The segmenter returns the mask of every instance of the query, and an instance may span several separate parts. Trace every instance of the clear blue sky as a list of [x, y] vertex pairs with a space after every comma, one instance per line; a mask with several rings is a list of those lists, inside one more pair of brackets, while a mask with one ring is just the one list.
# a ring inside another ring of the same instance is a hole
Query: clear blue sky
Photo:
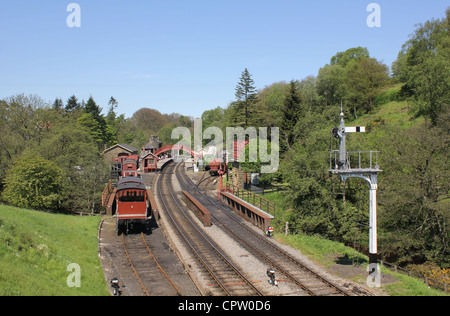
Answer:
[[[113, 95], [119, 102], [118, 112], [129, 117], [141, 107], [150, 107], [165, 113], [177, 112], [186, 115], [198, 117], [206, 110], [219, 106], [225, 107], [234, 99], [235, 87], [244, 68], [249, 68], [258, 89], [282, 80], [302, 79], [309, 75], [316, 75], [335, 53], [357, 46], [367, 47], [371, 55], [390, 66], [416, 24], [433, 18], [443, 18], [450, 2], [441, 0], [418, 1], [394, 0], [322, 0], [312, 1], [290, 0], [226, 0], [174, 0], [170, 1], [138, 0], [38, 0], [0, 0], [0, 99], [19, 93], [35, 94], [51, 102], [57, 97], [66, 101], [73, 93], [80, 99], [88, 99], [90, 94], [106, 112], [108, 99]], [[69, 28], [65, 22], [69, 14], [65, 9], [73, 1], [81, 6], [81, 28]], [[369, 14], [365, 9], [373, 1], [381, 6], [381, 28], [369, 28], [365, 22]]]

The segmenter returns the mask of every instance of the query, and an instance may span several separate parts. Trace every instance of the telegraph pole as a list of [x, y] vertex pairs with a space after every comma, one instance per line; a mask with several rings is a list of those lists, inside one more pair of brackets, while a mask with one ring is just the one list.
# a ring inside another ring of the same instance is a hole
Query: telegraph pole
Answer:
[[[370, 198], [369, 249], [369, 257], [370, 275], [378, 274], [377, 263], [377, 191], [378, 187], [377, 182], [377, 176], [379, 172], [383, 172], [379, 168], [377, 161], [378, 156], [378, 152], [372, 151], [346, 152], [346, 133], [354, 133], [365, 132], [365, 127], [345, 127], [344, 114], [341, 105], [340, 122], [339, 128], [334, 128], [332, 132], [334, 137], [339, 139], [339, 151], [331, 151], [330, 160], [330, 168], [329, 172], [333, 175], [337, 175], [344, 181], [349, 178], [354, 177], [361, 178], [367, 181], [369, 185]], [[362, 165], [361, 158], [370, 155], [370, 164]]]

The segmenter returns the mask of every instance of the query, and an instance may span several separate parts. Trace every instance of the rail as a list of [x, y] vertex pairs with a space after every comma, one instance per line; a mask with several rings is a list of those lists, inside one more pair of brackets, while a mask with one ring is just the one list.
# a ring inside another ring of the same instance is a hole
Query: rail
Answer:
[[[181, 171], [180, 185], [187, 190], [191, 190], [192, 194], [198, 196], [200, 200], [207, 205], [211, 205], [212, 214], [211, 215], [222, 227], [228, 231], [231, 236], [246, 247], [257, 256], [261, 258], [278, 271], [286, 276], [291, 281], [295, 283], [307, 293], [312, 296], [319, 295], [338, 295], [349, 296], [350, 294], [328, 280], [327, 280], [313, 271], [270, 241], [253, 230], [244, 225], [229, 212], [219, 203], [214, 202], [205, 192], [201, 192], [199, 189], [185, 173]], [[358, 295], [372, 295], [361, 289]], [[316, 281], [322, 284], [319, 287]]]
[[[379, 151], [350, 151], [346, 152], [345, 165], [346, 169], [379, 169], [378, 163]], [[339, 158], [340, 152], [337, 150], [333, 150], [335, 151], [330, 152], [330, 170], [336, 170], [340, 168], [339, 162]]]
[[[220, 294], [230, 296], [235, 295], [236, 291], [242, 291], [256, 295], [261, 296], [263, 295], [236, 267], [212, 242], [195, 224], [183, 210], [183, 208], [178, 202], [174, 191], [171, 177], [167, 177], [165, 185], [163, 185], [163, 177], [159, 177], [157, 184], [158, 190], [158, 195], [168, 216], [181, 237], [201, 264], [218, 287]], [[239, 288], [230, 288], [231, 285], [236, 285], [239, 284]], [[169, 200], [173, 202], [171, 208], [168, 204]], [[172, 164], [170, 173], [175, 171]], [[179, 213], [174, 210], [179, 208]], [[239, 278], [239, 283], [234, 281]]]
[[150, 296], [150, 295], [145, 286], [136, 269], [133, 263], [129, 254], [125, 240], [124, 234], [122, 234], [122, 238], [123, 248], [126, 255], [127, 259], [134, 274], [137, 280], [140, 285], [142, 290], [146, 296]]
[[[141, 276], [145, 275], [144, 271], [148, 271], [149, 267], [148, 266], [143, 268], [141, 263], [138, 267], [134, 261], [133, 263], [132, 257], [137, 258], [147, 258], [142, 256], [142, 252], [140, 255], [135, 253], [131, 256], [130, 250], [135, 251], [139, 248], [142, 248], [142, 244], [144, 246], [146, 254], [150, 255], [154, 264], [159, 270], [161, 274], [164, 278], [171, 286], [178, 296], [182, 296], [182, 293], [161, 266], [156, 258], [151, 251], [145, 238], [143, 233], [141, 233], [141, 241], [136, 243], [139, 245], [133, 245], [132, 243], [128, 245], [124, 234], [121, 235], [123, 247], [126, 257], [133, 272], [137, 280], [140, 285], [143, 292], [146, 296], [151, 296]], [[150, 282], [147, 279], [146, 283], [148, 286]], [[140, 269], [140, 271], [137, 270]]]

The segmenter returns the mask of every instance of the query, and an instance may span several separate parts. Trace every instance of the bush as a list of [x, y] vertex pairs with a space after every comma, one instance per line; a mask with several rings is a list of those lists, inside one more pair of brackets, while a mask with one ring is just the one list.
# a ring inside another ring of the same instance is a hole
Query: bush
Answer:
[[21, 157], [11, 169], [7, 172], [5, 180], [5, 189], [2, 195], [2, 200], [10, 204], [20, 207], [38, 209], [44, 209], [55, 210], [60, 207], [62, 196], [63, 170], [55, 164], [31, 152], [27, 152]]

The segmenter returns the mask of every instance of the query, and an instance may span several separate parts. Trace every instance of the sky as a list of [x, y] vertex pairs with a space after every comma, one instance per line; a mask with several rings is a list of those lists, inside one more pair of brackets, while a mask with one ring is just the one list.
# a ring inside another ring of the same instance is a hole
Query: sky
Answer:
[[[0, 0], [0, 99], [19, 94], [34, 94], [51, 103], [58, 97], [65, 102], [71, 96], [86, 100], [91, 96], [106, 113], [111, 95], [119, 102], [117, 113], [130, 117], [140, 108], [147, 107], [169, 114], [174, 112], [198, 118], [204, 111], [218, 107], [226, 108], [235, 98], [235, 88], [243, 70], [247, 68], [252, 75], [258, 90], [279, 81], [301, 80], [310, 75], [316, 76], [320, 68], [327, 64], [335, 53], [359, 46], [367, 47], [371, 56], [391, 66], [408, 37], [415, 29], [415, 25], [434, 18], [443, 18], [450, 2], [441, 0], [418, 1], [414, 0], [320, 0], [312, 1], [290, 0], [183, 0], [160, 1], [148, 0]], [[366, 9], [372, 3], [379, 4], [381, 27], [369, 27], [366, 20], [373, 12]], [[70, 3], [79, 4], [79, 18], [73, 19], [76, 10], [66, 10]], [[67, 19], [74, 22], [80, 21], [80, 27], [69, 27]]]

